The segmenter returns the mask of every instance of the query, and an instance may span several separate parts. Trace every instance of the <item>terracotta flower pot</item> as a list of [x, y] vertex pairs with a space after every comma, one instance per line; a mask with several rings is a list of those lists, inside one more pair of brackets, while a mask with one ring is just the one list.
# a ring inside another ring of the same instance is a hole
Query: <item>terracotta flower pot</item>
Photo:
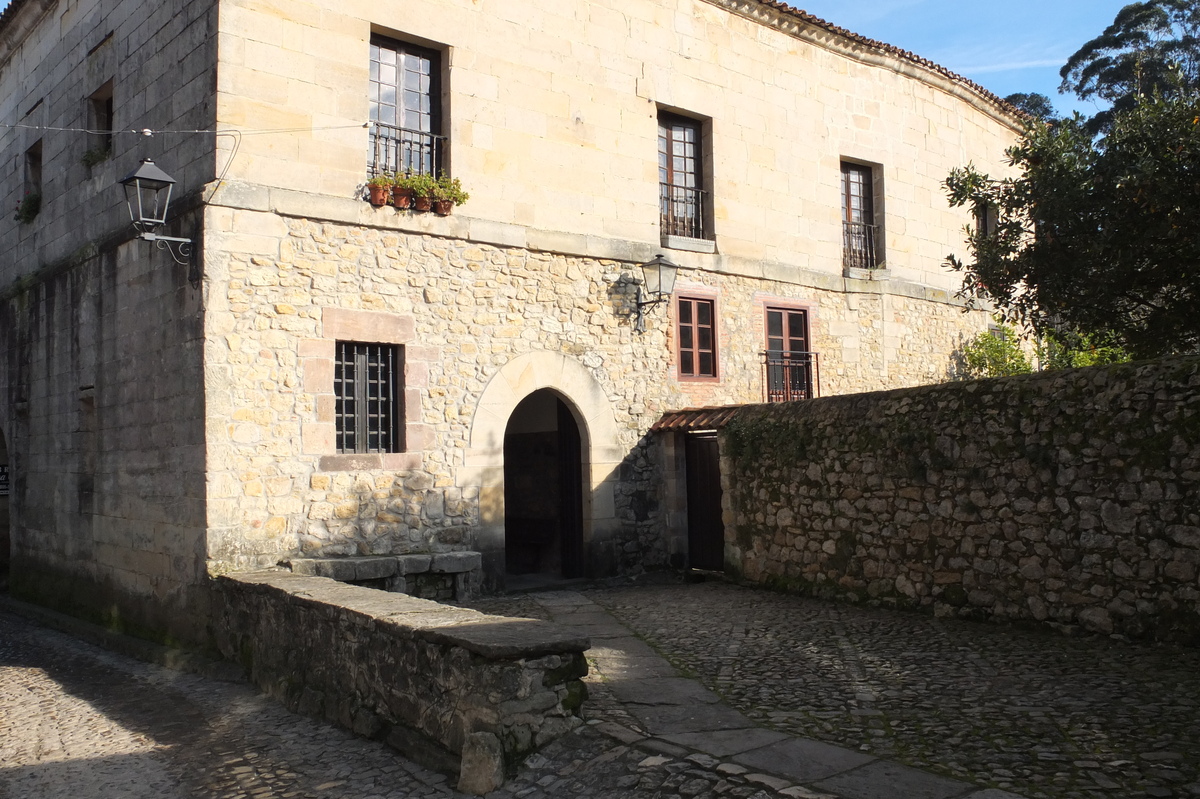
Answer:
[[413, 206], [416, 211], [430, 211], [432, 204], [432, 198], [426, 195], [421, 195], [413, 197]]
[[414, 195], [413, 190], [408, 188], [393, 187], [392, 192], [392, 204], [399, 209], [407, 209], [411, 207], [413, 203]]
[[369, 203], [375, 206], [381, 206], [387, 204], [388, 200], [388, 195], [390, 191], [391, 187], [385, 186], [368, 186], [369, 194]]
[[435, 213], [441, 216], [445, 216], [450, 215], [454, 206], [454, 202], [451, 200], [433, 200], [433, 209]]

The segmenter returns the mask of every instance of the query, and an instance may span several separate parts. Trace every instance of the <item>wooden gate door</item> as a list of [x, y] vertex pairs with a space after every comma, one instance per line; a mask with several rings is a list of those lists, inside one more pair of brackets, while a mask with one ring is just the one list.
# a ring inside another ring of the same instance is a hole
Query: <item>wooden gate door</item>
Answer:
[[685, 456], [689, 562], [692, 568], [720, 571], [724, 570], [724, 531], [721, 506], [722, 501], [717, 438], [715, 433], [690, 434], [685, 437]]

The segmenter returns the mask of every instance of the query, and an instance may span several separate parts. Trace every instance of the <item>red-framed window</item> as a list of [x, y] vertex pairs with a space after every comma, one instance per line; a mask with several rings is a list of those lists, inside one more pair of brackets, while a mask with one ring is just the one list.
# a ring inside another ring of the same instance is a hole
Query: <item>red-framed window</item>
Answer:
[[678, 358], [680, 376], [694, 378], [718, 378], [718, 359], [716, 313], [715, 301], [711, 299], [680, 297], [677, 302]]

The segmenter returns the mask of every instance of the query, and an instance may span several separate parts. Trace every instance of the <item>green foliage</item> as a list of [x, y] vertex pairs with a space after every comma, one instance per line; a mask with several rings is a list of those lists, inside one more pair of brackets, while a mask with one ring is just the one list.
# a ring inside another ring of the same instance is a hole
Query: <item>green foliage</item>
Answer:
[[1051, 125], [1033, 120], [1008, 155], [1015, 176], [995, 181], [970, 165], [952, 171], [945, 183], [952, 206], [995, 207], [998, 219], [994, 231], [967, 230], [970, 260], [948, 257], [949, 267], [964, 272], [961, 297], [991, 303], [1008, 322], [1017, 322], [1044, 336], [1052, 331], [1067, 331], [1118, 347], [1139, 358], [1195, 351], [1200, 345], [1200, 228], [1195, 223], [1196, 208], [1200, 208], [1200, 100], [1195, 97], [1152, 97], [1113, 117], [1109, 135], [1096, 142], [1080, 116]]
[[38, 193], [27, 193], [17, 206], [14, 218], [18, 223], [25, 224], [32, 222], [37, 216], [40, 211], [41, 205], [41, 195]]
[[1039, 367], [1043, 371], [1056, 369], [1085, 367], [1127, 362], [1131, 360], [1130, 355], [1119, 346], [1101, 342], [1094, 336], [1055, 332], [1049, 332], [1040, 343], [1037, 350]]
[[409, 189], [417, 196], [432, 196], [437, 186], [437, 181], [432, 175], [426, 174], [407, 174], [396, 176], [393, 185], [402, 189]]
[[996, 331], [982, 332], [962, 348], [962, 359], [961, 378], [968, 379], [999, 377], [1029, 373], [1033, 370], [1011, 327], [1002, 326]]
[[1013, 93], [1002, 99], [1036, 119], [1044, 121], [1057, 118], [1058, 114], [1049, 98], [1039, 93]]
[[1072, 92], [1082, 99], [1098, 98], [1112, 103], [1112, 108], [1097, 114], [1088, 124], [1090, 132], [1108, 130], [1115, 115], [1131, 110], [1140, 98], [1155, 95], [1166, 97], [1185, 96], [1200, 88], [1200, 4], [1195, 0], [1149, 0], [1127, 4], [1119, 11], [1113, 23], [1099, 36], [1083, 45], [1061, 69], [1060, 92]]
[[86, 167], [91, 168], [107, 160], [111, 154], [111, 150], [107, 147], [99, 147], [86, 150], [81, 157], [80, 161]]
[[469, 199], [469, 195], [463, 188], [458, 178], [450, 178], [444, 171], [437, 180], [431, 195], [437, 200], [448, 200], [457, 205], [462, 205]]
[[386, 188], [394, 185], [395, 178], [396, 177], [389, 173], [383, 173], [372, 177], [367, 180], [367, 185], [371, 187]]

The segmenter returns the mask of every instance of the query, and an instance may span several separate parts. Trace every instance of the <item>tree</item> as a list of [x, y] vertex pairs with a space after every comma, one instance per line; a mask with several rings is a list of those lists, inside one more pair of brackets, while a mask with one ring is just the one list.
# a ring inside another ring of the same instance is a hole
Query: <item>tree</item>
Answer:
[[947, 264], [964, 273], [961, 294], [974, 302], [987, 301], [1008, 320], [1032, 327], [1038, 334], [1063, 333], [1089, 336], [1101, 344], [1122, 347], [1134, 358], [1197, 351], [1200, 344], [1200, 230], [1195, 218], [1200, 207], [1200, 101], [1191, 96], [1159, 97], [1144, 98], [1113, 117], [1109, 134], [1097, 142], [1080, 116], [1053, 124], [1031, 121], [1019, 143], [1007, 151], [1015, 176], [996, 181], [971, 166], [954, 170], [945, 183], [952, 206], [995, 209], [996, 225], [968, 229], [969, 261], [950, 256]]
[[1088, 42], [1072, 55], [1060, 72], [1061, 79], [1060, 92], [1072, 92], [1082, 99], [1099, 98], [1112, 104], [1111, 108], [1094, 116], [1090, 124], [1091, 132], [1106, 131], [1114, 114], [1131, 109], [1138, 98], [1158, 94], [1165, 97], [1194, 92], [1200, 84], [1200, 0], [1150, 0], [1126, 5], [1118, 13], [1113, 23], [1098, 37]]
[[1039, 93], [1013, 93], [1002, 99], [1036, 119], [1045, 121], [1057, 118], [1057, 113], [1049, 97]]
[[960, 377], [966, 379], [1000, 377], [1030, 373], [1032, 368], [1012, 328], [1007, 326], [1001, 326], [997, 329], [980, 333], [962, 347]]

